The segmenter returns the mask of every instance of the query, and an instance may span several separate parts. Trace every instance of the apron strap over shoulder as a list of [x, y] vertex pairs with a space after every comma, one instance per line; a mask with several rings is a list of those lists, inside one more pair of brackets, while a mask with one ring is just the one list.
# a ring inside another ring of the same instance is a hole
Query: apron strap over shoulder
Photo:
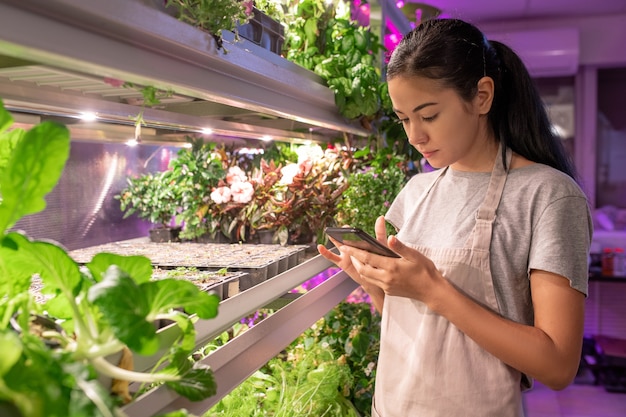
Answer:
[[506, 167], [503, 166], [503, 162], [501, 157], [502, 149], [502, 142], [500, 142], [498, 153], [495, 162], [487, 192], [483, 201], [476, 214], [476, 219], [487, 220], [491, 220], [495, 219], [495, 213], [499, 204], [502, 193], [506, 180], [512, 157], [512, 152], [510, 148], [506, 148]]
[[491, 242], [493, 222], [495, 221], [496, 213], [503, 191], [512, 157], [512, 152], [510, 148], [506, 148], [506, 168], [501, 158], [502, 152], [502, 142], [500, 142], [498, 151], [494, 165], [485, 197], [476, 213], [476, 221], [473, 232], [471, 236], [471, 248], [487, 251], [489, 250]]

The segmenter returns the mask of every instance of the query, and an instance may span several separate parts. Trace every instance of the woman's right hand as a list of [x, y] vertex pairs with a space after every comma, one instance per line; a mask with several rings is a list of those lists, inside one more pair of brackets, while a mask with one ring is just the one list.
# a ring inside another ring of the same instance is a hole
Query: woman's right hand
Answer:
[[342, 252], [342, 244], [336, 240], [329, 236], [330, 241], [339, 249], [339, 255], [327, 248], [323, 245], [318, 245], [318, 252], [324, 257], [335, 264], [336, 266], [340, 268], [350, 276], [353, 280], [362, 285], [363, 283], [360, 275], [357, 271], [352, 262], [351, 257], [347, 255]]
[[[374, 305], [379, 312], [382, 312], [382, 308], [384, 299], [384, 293], [381, 288], [374, 286], [369, 283], [360, 275], [352, 261], [352, 257], [342, 252], [343, 245], [331, 237], [329, 237], [330, 241], [339, 249], [339, 255], [322, 245], [318, 245], [318, 252], [324, 257], [339, 267], [364, 289], [369, 295]], [[384, 216], [380, 216], [376, 221], [375, 228], [377, 240], [387, 246], [386, 227]]]

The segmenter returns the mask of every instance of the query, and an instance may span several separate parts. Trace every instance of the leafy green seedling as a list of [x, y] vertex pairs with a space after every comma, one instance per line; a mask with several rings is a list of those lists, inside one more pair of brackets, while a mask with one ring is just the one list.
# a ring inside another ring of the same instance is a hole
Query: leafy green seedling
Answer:
[[[201, 291], [190, 282], [175, 279], [151, 280], [152, 266], [148, 258], [141, 256], [123, 256], [106, 253], [96, 254], [87, 265], [78, 265], [61, 245], [50, 241], [34, 240], [12, 228], [22, 217], [45, 210], [45, 196], [56, 186], [69, 156], [70, 144], [69, 132], [63, 125], [44, 121], [28, 131], [11, 128], [12, 118], [0, 102], [0, 295], [0, 406], [0, 410], [8, 410], [26, 417], [123, 416], [120, 397], [111, 396], [98, 380], [105, 376], [113, 380], [166, 385], [190, 400], [202, 400], [215, 394], [216, 388], [211, 370], [188, 359], [195, 348], [194, 320], [214, 318], [218, 313], [219, 297]], [[109, 358], [129, 353], [157, 356], [155, 369], [147, 372], [124, 369]], [[174, 341], [163, 345], [154, 322], [162, 319], [174, 320], [180, 330]], [[31, 326], [31, 317], [44, 314], [53, 318], [63, 329], [39, 329]], [[33, 277], [40, 278], [47, 301], [38, 304], [29, 290]], [[56, 343], [44, 343], [46, 339]]]

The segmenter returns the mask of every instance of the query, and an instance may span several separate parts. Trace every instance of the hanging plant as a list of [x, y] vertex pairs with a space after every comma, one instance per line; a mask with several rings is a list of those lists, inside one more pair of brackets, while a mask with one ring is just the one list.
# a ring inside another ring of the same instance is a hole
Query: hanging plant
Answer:
[[335, 0], [330, 6], [322, 0], [303, 0], [291, 2], [288, 7], [290, 12], [286, 14], [288, 22], [284, 49], [286, 58], [318, 74], [335, 94], [335, 101], [341, 114], [349, 119], [359, 119], [365, 128], [372, 130], [372, 122], [379, 118], [384, 111], [382, 98], [386, 83], [382, 80], [380, 68], [375, 61], [380, 51], [384, 48], [377, 35], [371, 32], [368, 27], [364, 27], [351, 20], [349, 4], [341, 0]]

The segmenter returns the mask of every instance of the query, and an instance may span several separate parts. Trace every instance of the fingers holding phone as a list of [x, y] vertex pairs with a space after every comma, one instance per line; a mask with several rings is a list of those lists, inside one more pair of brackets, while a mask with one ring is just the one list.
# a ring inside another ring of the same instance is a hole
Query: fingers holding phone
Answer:
[[[325, 233], [341, 244], [365, 250], [372, 253], [383, 256], [395, 258], [399, 258], [400, 256], [375, 238], [359, 228], [345, 227], [326, 227]], [[377, 232], [381, 232], [380, 228]]]

